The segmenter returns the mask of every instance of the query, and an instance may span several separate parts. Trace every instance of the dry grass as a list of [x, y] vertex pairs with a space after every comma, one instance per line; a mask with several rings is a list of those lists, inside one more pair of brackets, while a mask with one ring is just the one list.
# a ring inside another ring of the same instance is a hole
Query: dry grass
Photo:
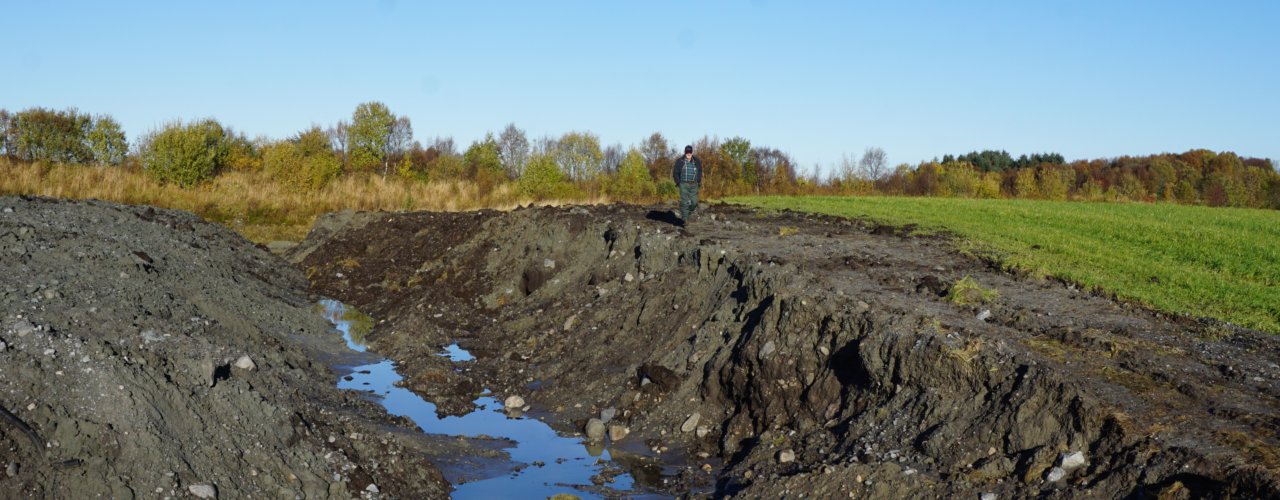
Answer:
[[610, 202], [605, 196], [587, 196], [582, 199], [534, 201], [520, 198], [511, 184], [502, 184], [486, 192], [477, 184], [463, 181], [426, 183], [366, 174], [348, 175], [318, 190], [296, 190], [275, 182], [261, 172], [234, 171], [220, 175], [206, 185], [188, 189], [153, 182], [142, 171], [117, 167], [90, 167], [19, 162], [0, 158], [0, 195], [24, 194], [73, 199], [96, 199], [138, 205], [149, 205], [190, 211], [207, 220], [225, 225], [254, 241], [262, 243], [278, 240], [300, 241], [305, 236], [316, 216], [344, 209], [398, 211], [460, 211], [487, 208], [510, 210], [520, 204], [557, 205], [568, 203], [593, 204]]

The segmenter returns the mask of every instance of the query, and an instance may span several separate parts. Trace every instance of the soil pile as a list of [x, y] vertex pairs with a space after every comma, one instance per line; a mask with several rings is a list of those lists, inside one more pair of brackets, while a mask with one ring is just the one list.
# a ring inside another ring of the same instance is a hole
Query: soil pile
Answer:
[[52, 499], [115, 498], [444, 498], [449, 489], [440, 472], [418, 453], [411, 421], [389, 418], [381, 408], [356, 392], [335, 389], [336, 377], [325, 364], [345, 357], [343, 339], [314, 309], [304, 276], [288, 263], [230, 231], [185, 212], [94, 201], [67, 201], [27, 197], [4, 197], [0, 199], [0, 403], [0, 468], [0, 497]]
[[[650, 491], [699, 498], [893, 498], [916, 497], [1015, 498], [1272, 498], [1278, 491], [1277, 405], [1280, 347], [1272, 337], [1208, 321], [1165, 317], [1062, 282], [1019, 276], [957, 253], [948, 238], [857, 220], [718, 205], [705, 210], [689, 230], [677, 229], [667, 208], [616, 205], [447, 213], [341, 213], [324, 218], [292, 256], [310, 279], [311, 290], [352, 304], [381, 320], [369, 338], [373, 349], [399, 362], [407, 387], [436, 402], [442, 415], [468, 412], [481, 389], [493, 389], [499, 399], [512, 395], [549, 412], [548, 423], [638, 453], [621, 463]], [[653, 475], [653, 462], [642, 455], [690, 462], [675, 478]], [[477, 358], [456, 364], [436, 354], [455, 341]]]

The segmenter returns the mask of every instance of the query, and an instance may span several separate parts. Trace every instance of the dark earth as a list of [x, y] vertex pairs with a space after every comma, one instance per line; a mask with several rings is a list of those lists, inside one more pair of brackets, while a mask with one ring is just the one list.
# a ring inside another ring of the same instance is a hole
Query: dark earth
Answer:
[[[1275, 498], [1280, 490], [1277, 405], [1280, 347], [1272, 336], [1207, 319], [1161, 314], [1064, 281], [1028, 276], [956, 251], [951, 236], [834, 217], [714, 205], [685, 229], [676, 228], [669, 206], [575, 206], [453, 213], [342, 212], [321, 217], [304, 242], [281, 259], [229, 230], [185, 212], [103, 202], [0, 197], [0, 408], [0, 498], [447, 498], [451, 489], [440, 469], [467, 457], [502, 458], [491, 444], [421, 433], [408, 418], [392, 418], [360, 391], [336, 389], [341, 367], [361, 363], [313, 306], [323, 296], [343, 301], [376, 318], [369, 349], [397, 362], [407, 387], [435, 404], [442, 416], [472, 412], [479, 395], [520, 396], [550, 425], [568, 436], [605, 424], [613, 462], [601, 475], [632, 474], [641, 493], [681, 498], [1119, 498], [1124, 499]], [[627, 497], [604, 478], [580, 489], [606, 497]], [[455, 342], [477, 358], [457, 363], [438, 354]], [[663, 463], [680, 465], [676, 474], [657, 474]]]

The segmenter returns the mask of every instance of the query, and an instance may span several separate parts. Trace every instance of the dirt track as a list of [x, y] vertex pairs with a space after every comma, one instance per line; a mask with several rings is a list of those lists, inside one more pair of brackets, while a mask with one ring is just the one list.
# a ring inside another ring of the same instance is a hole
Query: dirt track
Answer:
[[[374, 349], [400, 363], [409, 387], [436, 403], [443, 414], [470, 412], [475, 394], [484, 388], [530, 400], [558, 429], [579, 430], [608, 407], [630, 432], [611, 447], [675, 460], [690, 457], [677, 479], [645, 484], [653, 492], [720, 498], [828, 498], [979, 497], [983, 492], [1011, 498], [1272, 498], [1279, 491], [1276, 404], [1280, 348], [1271, 336], [1184, 318], [1165, 317], [1057, 282], [1021, 277], [955, 253], [948, 240], [863, 221], [715, 206], [688, 231], [675, 229], [666, 208], [618, 205], [448, 213], [342, 213], [324, 217], [292, 257], [309, 278], [311, 291], [345, 301], [381, 319], [371, 337]], [[940, 297], [966, 274], [1001, 295], [990, 304], [960, 307]], [[458, 366], [435, 354], [454, 341], [479, 357]]]

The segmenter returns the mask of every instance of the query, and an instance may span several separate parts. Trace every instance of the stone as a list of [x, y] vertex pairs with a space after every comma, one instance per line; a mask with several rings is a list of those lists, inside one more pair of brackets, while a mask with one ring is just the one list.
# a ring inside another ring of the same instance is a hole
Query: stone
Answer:
[[16, 333], [20, 336], [25, 336], [35, 331], [35, 327], [27, 320], [21, 320], [14, 324], [13, 328]]
[[145, 341], [150, 342], [161, 342], [165, 340], [163, 337], [154, 330], [144, 330], [140, 335]]
[[980, 494], [980, 500], [995, 500], [998, 498], [997, 494], [988, 492], [987, 492]]
[[600, 419], [603, 423], [608, 424], [616, 415], [617, 409], [613, 407], [609, 407], [601, 411], [600, 415]]
[[215, 365], [212, 359], [206, 359], [201, 362], [199, 367], [202, 378], [209, 387], [213, 387], [216, 381], [215, 377], [216, 373]]
[[758, 355], [758, 359], [763, 359], [767, 356], [772, 353], [776, 350], [776, 345], [774, 341], [770, 340], [764, 344], [764, 345], [760, 350]]
[[376, 485], [371, 483], [364, 489], [372, 493], [377, 493], [380, 491], [378, 487]]
[[991, 311], [989, 310], [984, 310], [976, 315], [975, 318], [980, 321], [984, 321], [988, 319], [991, 315]]
[[1073, 451], [1060, 454], [1059, 459], [1059, 467], [1066, 471], [1070, 471], [1081, 466], [1085, 465], [1086, 461], [1085, 455], [1080, 451]]
[[10, 462], [6, 468], [6, 475], [10, 477], [16, 476], [19, 470], [19, 466], [17, 462]]
[[45, 299], [50, 300], [61, 297], [61, 295], [58, 291], [50, 289], [46, 289], [42, 292]]
[[298, 246], [298, 243], [289, 241], [274, 241], [267, 244], [267, 250], [276, 255], [281, 255]]
[[700, 415], [699, 412], [694, 412], [687, 418], [681, 426], [681, 431], [686, 433], [694, 431], [696, 429], [700, 419]]
[[509, 409], [517, 409], [525, 406], [525, 401], [521, 396], [513, 395], [506, 398], [504, 402], [504, 406]]
[[601, 441], [605, 437], [606, 431], [605, 425], [600, 419], [592, 418], [587, 423], [585, 428], [587, 436], [590, 441], [597, 442]]
[[234, 364], [235, 367], [243, 370], [250, 371], [256, 371], [257, 367], [255, 362], [248, 355], [244, 355], [239, 358]]
[[555, 261], [551, 259], [544, 259], [544, 267], [550, 269], [554, 269], [556, 265]]
[[830, 354], [830, 353], [829, 349], [825, 346], [820, 346], [818, 350], [821, 354], [825, 356]]
[[7, 349], [7, 345], [5, 342], [1, 341], [0, 342], [0, 352], [4, 351]]
[[217, 498], [217, 490], [215, 486], [211, 484], [196, 484], [188, 487], [189, 491], [198, 498], [207, 499], [213, 499]]
[[786, 463], [793, 462], [796, 458], [793, 450], [789, 448], [780, 451], [777, 456], [778, 463]]
[[699, 438], [703, 438], [709, 433], [709, 429], [703, 426], [699, 426], [695, 431], [696, 436]]
[[570, 331], [576, 319], [577, 315], [576, 313], [568, 318], [565, 322], [563, 326], [563, 331]]
[[618, 424], [608, 426], [610, 440], [616, 443], [626, 437], [630, 431], [628, 427]]
[[1052, 467], [1046, 477], [1046, 481], [1051, 482], [1056, 482], [1061, 480], [1066, 476], [1066, 471], [1059, 467]]
[[634, 281], [634, 277], [630, 272], [626, 273], [624, 277], [624, 281], [629, 282]]

